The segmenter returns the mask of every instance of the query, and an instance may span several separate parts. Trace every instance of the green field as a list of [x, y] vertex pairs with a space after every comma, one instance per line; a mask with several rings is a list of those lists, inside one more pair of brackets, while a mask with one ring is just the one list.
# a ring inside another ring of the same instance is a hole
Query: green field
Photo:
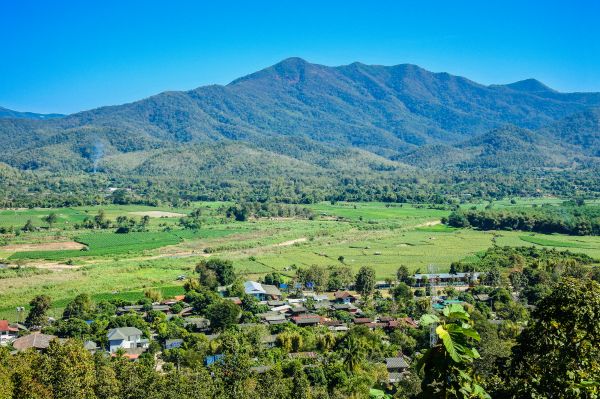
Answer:
[[[42, 293], [51, 296], [56, 309], [63, 307], [66, 301], [84, 291], [98, 298], [108, 298], [125, 293], [137, 299], [147, 287], [178, 287], [177, 275], [191, 275], [194, 265], [205, 256], [215, 256], [232, 260], [237, 272], [249, 279], [274, 270], [293, 277], [295, 267], [340, 264], [340, 259], [356, 271], [363, 265], [374, 266], [378, 279], [393, 277], [399, 265], [407, 265], [411, 271], [426, 271], [429, 265], [435, 265], [440, 272], [448, 270], [450, 263], [473, 256], [495, 244], [513, 246], [534, 245], [582, 252], [600, 260], [600, 237], [580, 237], [536, 234], [532, 235], [515, 231], [490, 232], [450, 228], [439, 224], [439, 220], [451, 212], [422, 206], [375, 203], [324, 203], [308, 205], [316, 215], [315, 220], [275, 218], [251, 219], [246, 222], [227, 220], [217, 214], [216, 209], [223, 203], [197, 203], [187, 209], [163, 209], [170, 212], [189, 213], [195, 207], [203, 207], [203, 228], [198, 231], [178, 229], [177, 218], [152, 218], [148, 232], [122, 234], [69, 229], [68, 224], [37, 232], [2, 238], [6, 244], [74, 240], [87, 243], [89, 251], [3, 251], [0, 245], [0, 257], [9, 258], [8, 262], [18, 261], [41, 271], [6, 272], [7, 278], [0, 278], [0, 317], [14, 315], [14, 308], [25, 304], [34, 296]], [[41, 217], [49, 211], [48, 210], [1, 211], [0, 225], [10, 224], [7, 220], [26, 220], [36, 214]], [[94, 216], [100, 207], [53, 210], [72, 223], [84, 214]], [[133, 212], [155, 210], [159, 208], [110, 206], [102, 209], [112, 218]], [[76, 259], [72, 266], [65, 265], [66, 259]], [[526, 199], [520, 206], [532, 202]], [[172, 231], [162, 231], [168, 226]], [[508, 202], [502, 206], [514, 206]]]

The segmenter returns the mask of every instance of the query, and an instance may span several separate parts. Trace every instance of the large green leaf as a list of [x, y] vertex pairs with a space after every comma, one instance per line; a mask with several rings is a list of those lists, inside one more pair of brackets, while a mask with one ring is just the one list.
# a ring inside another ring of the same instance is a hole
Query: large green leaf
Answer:
[[456, 349], [454, 342], [450, 334], [443, 325], [439, 325], [436, 329], [436, 333], [442, 341], [446, 350], [450, 356], [455, 362], [460, 363], [461, 360], [459, 354]]
[[426, 314], [422, 316], [420, 320], [420, 324], [424, 326], [427, 326], [434, 323], [438, 323], [439, 321], [439, 317], [433, 314]]

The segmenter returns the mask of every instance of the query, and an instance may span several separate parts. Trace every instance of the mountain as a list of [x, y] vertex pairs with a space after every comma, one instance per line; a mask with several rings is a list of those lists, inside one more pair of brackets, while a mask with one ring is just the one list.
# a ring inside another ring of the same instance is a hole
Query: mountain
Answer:
[[497, 168], [567, 168], [578, 162], [596, 162], [598, 140], [598, 111], [593, 107], [600, 107], [600, 93], [560, 93], [533, 79], [506, 85], [485, 86], [460, 76], [431, 72], [411, 64], [384, 66], [357, 63], [335, 67], [313, 64], [299, 58], [291, 58], [225, 85], [211, 85], [184, 92], [165, 92], [133, 103], [105, 107], [53, 119], [0, 119], [0, 161], [18, 169], [84, 173], [94, 171], [122, 176], [145, 176], [168, 175], [191, 178], [198, 176], [260, 177], [311, 175], [316, 176], [364, 176], [409, 173], [416, 167], [434, 169], [450, 166], [460, 169]]
[[0, 107], [0, 118], [4, 118], [27, 119], [44, 119], [59, 118], [65, 116], [61, 114], [43, 114], [27, 112], [22, 112], [11, 110], [6, 108]]
[[557, 93], [557, 92], [536, 79], [531, 78], [524, 80], [505, 85], [505, 87], [510, 88], [510, 89], [527, 93]]
[[563, 142], [575, 146], [584, 153], [591, 156], [600, 157], [600, 108], [590, 108], [583, 112], [572, 115], [561, 120], [541, 130], [541, 132], [545, 135], [554, 137]]

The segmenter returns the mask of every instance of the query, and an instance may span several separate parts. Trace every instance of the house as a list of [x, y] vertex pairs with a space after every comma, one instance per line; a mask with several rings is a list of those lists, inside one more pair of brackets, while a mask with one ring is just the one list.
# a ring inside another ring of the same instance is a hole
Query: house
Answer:
[[316, 359], [318, 355], [314, 352], [294, 352], [288, 354], [288, 357], [292, 359]]
[[267, 335], [262, 337], [261, 336], [260, 342], [261, 340], [261, 344], [265, 346], [267, 348], [271, 348], [275, 347], [277, 338], [277, 335]]
[[184, 327], [197, 331], [203, 331], [208, 329], [210, 325], [210, 321], [208, 319], [200, 317], [188, 317], [184, 318]]
[[8, 320], [0, 320], [0, 345], [5, 344], [12, 341], [13, 340], [18, 336], [18, 328], [16, 327], [10, 326]]
[[170, 313], [171, 311], [170, 305], [166, 304], [153, 304], [152, 306], [152, 310], [155, 311], [163, 312], [164, 313]]
[[205, 358], [205, 362], [204, 362], [206, 366], [209, 366], [213, 364], [222, 362], [223, 360], [224, 355], [222, 354], [215, 354], [217, 355], [213, 355], [207, 356]]
[[386, 358], [386, 367], [388, 371], [389, 379], [389, 383], [395, 383], [400, 381], [403, 377], [404, 373], [408, 370], [409, 366], [407, 362], [402, 355], [397, 357]]
[[84, 342], [84, 348], [92, 354], [96, 352], [98, 348], [98, 346], [96, 343], [96, 342], [88, 340]]
[[416, 286], [420, 287], [429, 285], [440, 286], [454, 285], [457, 286], [467, 286], [478, 281], [480, 273], [475, 272], [471, 273], [453, 273], [455, 274], [447, 273], [425, 274], [416, 274], [413, 276]]
[[297, 306], [290, 309], [290, 311], [294, 316], [308, 313], [308, 309], [305, 307], [301, 306]]
[[127, 350], [144, 349], [149, 346], [149, 340], [141, 338], [142, 332], [138, 329], [134, 327], [120, 327], [108, 331], [107, 336], [109, 344], [109, 352], [113, 353], [121, 349]]
[[354, 324], [366, 324], [374, 322], [374, 320], [370, 318], [364, 318], [356, 317], [358, 318], [354, 318], [353, 321]]
[[165, 349], [172, 349], [179, 348], [181, 347], [183, 343], [183, 339], [167, 339], [165, 342]]
[[263, 317], [264, 321], [271, 325], [284, 323], [287, 321], [285, 315], [281, 314], [274, 314], [272, 315], [267, 315]]
[[375, 285], [375, 289], [381, 290], [384, 289], [388, 289], [392, 287], [392, 285], [391, 281], [376, 281]]
[[58, 337], [52, 335], [44, 334], [37, 332], [16, 339], [12, 342], [12, 346], [19, 351], [24, 351], [32, 348], [38, 350], [44, 350], [48, 348], [50, 342]]
[[245, 294], [253, 296], [260, 301], [277, 300], [281, 298], [281, 292], [276, 286], [264, 284], [252, 281], [245, 281], [244, 286]]
[[294, 323], [299, 326], [315, 326], [321, 323], [321, 317], [317, 315], [307, 314], [302, 315], [294, 316], [291, 318]]
[[339, 304], [348, 304], [352, 303], [356, 301], [356, 297], [346, 291], [338, 291], [334, 293], [335, 302]]
[[226, 297], [225, 299], [230, 301], [239, 306], [242, 305], [242, 302], [240, 298], [238, 297]]

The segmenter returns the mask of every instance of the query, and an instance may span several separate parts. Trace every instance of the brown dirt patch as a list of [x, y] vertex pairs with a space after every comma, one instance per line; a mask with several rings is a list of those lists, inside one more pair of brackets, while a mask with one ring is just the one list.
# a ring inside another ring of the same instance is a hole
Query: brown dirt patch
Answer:
[[56, 242], [28, 244], [14, 244], [0, 247], [0, 250], [5, 251], [19, 252], [32, 251], [73, 250], [78, 250], [83, 249], [84, 245], [80, 243], [72, 241], [67, 241], [65, 242]]
[[420, 224], [415, 227], [429, 227], [441, 224], [441, 220], [435, 220], [437, 221], [432, 221]]
[[287, 241], [280, 243], [272, 245], [276, 247], [281, 247], [293, 245], [297, 243], [301, 243], [307, 241], [307, 239], [306, 237], [302, 237], [302, 238], [295, 239]]

